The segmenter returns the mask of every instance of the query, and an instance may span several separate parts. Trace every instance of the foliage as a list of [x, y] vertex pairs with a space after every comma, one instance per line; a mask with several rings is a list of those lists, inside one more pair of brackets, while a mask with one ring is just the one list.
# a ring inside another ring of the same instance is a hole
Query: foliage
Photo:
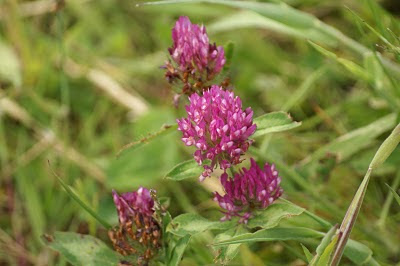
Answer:
[[[255, 261], [279, 265], [296, 264], [299, 259], [311, 265], [326, 265], [343, 253], [342, 264], [394, 265], [400, 261], [399, 170], [400, 158], [399, 139], [400, 85], [400, 25], [394, 1], [296, 1], [228, 1], [218, 0], [166, 1], [135, 5], [131, 2], [89, 1], [6, 1], [1, 4], [0, 21], [0, 178], [0, 264], [114, 265], [123, 258], [112, 250], [104, 228], [118, 224], [110, 190], [131, 191], [142, 185], [156, 189], [163, 207], [169, 206], [161, 223], [164, 245], [162, 256], [157, 263], [166, 265], [247, 264]], [[222, 189], [215, 176], [199, 183], [198, 178], [203, 170], [192, 158], [193, 150], [182, 144], [175, 119], [183, 116], [187, 98], [182, 96], [178, 108], [173, 107], [173, 95], [159, 68], [167, 59], [167, 48], [171, 46], [171, 29], [180, 15], [187, 15], [195, 23], [204, 23], [212, 40], [225, 47], [228, 61], [222, 72], [229, 77], [244, 105], [253, 107], [257, 132], [251, 137], [255, 140], [249, 152], [257, 161], [274, 163], [282, 179], [283, 199], [256, 213], [246, 225], [238, 225], [238, 219], [220, 223], [220, 208], [211, 199], [211, 192]]]

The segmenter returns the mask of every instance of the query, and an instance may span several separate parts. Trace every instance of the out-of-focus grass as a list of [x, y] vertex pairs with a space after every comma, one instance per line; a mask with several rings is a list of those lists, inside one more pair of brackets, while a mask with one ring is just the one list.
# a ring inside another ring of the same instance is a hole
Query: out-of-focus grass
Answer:
[[[27, 263], [42, 265], [65, 264], [64, 260], [44, 246], [39, 237], [44, 233], [59, 230], [95, 234], [106, 240], [106, 231], [65, 194], [50, 170], [47, 162], [75, 191], [110, 223], [116, 224], [116, 215], [110, 194], [111, 188], [129, 192], [141, 185], [156, 188], [159, 195], [171, 197], [170, 211], [174, 215], [189, 211], [219, 218], [217, 206], [211, 200], [210, 191], [216, 184], [199, 184], [197, 180], [175, 183], [162, 178], [176, 164], [190, 157], [190, 150], [180, 143], [179, 133], [172, 133], [131, 152], [127, 152], [117, 159], [116, 154], [126, 144], [156, 131], [182, 114], [182, 110], [172, 108], [172, 96], [159, 66], [166, 60], [167, 48], [171, 44], [170, 31], [178, 15], [188, 15], [195, 22], [202, 22], [209, 28], [210, 38], [219, 44], [236, 43], [232, 64], [232, 81], [245, 106], [252, 106], [257, 116], [272, 111], [287, 110], [298, 121], [303, 121], [302, 126], [289, 132], [256, 139], [257, 158], [276, 162], [282, 174], [285, 197], [334, 223], [340, 222], [378, 146], [398, 121], [400, 86], [399, 78], [385, 70], [373, 56], [365, 62], [358, 54], [341, 45], [332, 48], [319, 43], [324, 48], [363, 67], [372, 80], [366, 80], [318, 52], [306, 40], [263, 28], [248, 27], [232, 30], [219, 30], [216, 23], [231, 15], [244, 14], [241, 10], [210, 4], [137, 7], [131, 1], [26, 1], [4, 0], [0, 4], [0, 262], [12, 265]], [[380, 52], [384, 58], [398, 64], [400, 55], [394, 48], [399, 46], [400, 26], [395, 7], [398, 1], [385, 1], [386, 10], [372, 1], [284, 1], [298, 9], [314, 15], [371, 50]], [[394, 265], [400, 261], [400, 223], [399, 209], [385, 183], [396, 190], [399, 184], [400, 151], [398, 147], [389, 159], [373, 176], [357, 223], [351, 237], [371, 247], [377, 261], [383, 265]], [[258, 244], [242, 250], [241, 254], [255, 261], [268, 261], [268, 265], [302, 264], [295, 255], [303, 250], [297, 242]], [[213, 256], [204, 245], [211, 235], [203, 235], [193, 239], [184, 257], [184, 265], [203, 265], [212, 263]], [[303, 217], [291, 222], [319, 227]], [[350, 142], [340, 136], [355, 137]], [[303, 243], [313, 248], [317, 243]], [[361, 20], [344, 6], [355, 12]], [[239, 255], [237, 263], [242, 263]]]

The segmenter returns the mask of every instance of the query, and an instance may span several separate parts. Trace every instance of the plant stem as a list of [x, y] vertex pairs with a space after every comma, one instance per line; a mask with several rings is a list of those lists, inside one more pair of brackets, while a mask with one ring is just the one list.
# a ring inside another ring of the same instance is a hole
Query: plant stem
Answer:
[[372, 170], [372, 168], [368, 168], [367, 172], [353, 199], [349, 208], [342, 222], [340, 229], [339, 229], [342, 234], [339, 239], [337, 244], [336, 249], [332, 258], [331, 266], [335, 266], [339, 264], [342, 255], [350, 234], [354, 225], [362, 204], [367, 188]]

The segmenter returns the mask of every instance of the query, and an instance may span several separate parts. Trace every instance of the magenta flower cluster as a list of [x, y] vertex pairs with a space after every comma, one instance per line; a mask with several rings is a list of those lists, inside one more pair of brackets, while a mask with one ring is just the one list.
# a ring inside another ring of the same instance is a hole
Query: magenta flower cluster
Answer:
[[[242, 157], [252, 143], [250, 136], [256, 131], [256, 126], [253, 122], [253, 112], [251, 108], [243, 109], [241, 99], [232, 92], [224, 89], [225, 86], [212, 85], [208, 87], [202, 87], [201, 91], [187, 90], [190, 104], [186, 106], [187, 117], [178, 119], [178, 130], [182, 132], [182, 141], [188, 146], [195, 146], [194, 158], [199, 165], [203, 165], [204, 170], [199, 179], [201, 181], [210, 176], [215, 168], [219, 166], [223, 173], [220, 178], [221, 183], [225, 191], [224, 195], [214, 192], [214, 198], [223, 210], [224, 216], [221, 220], [229, 220], [233, 217], [240, 217], [239, 222], [246, 223], [254, 210], [266, 208], [283, 194], [280, 185], [280, 178], [274, 165], [265, 164], [262, 170], [252, 158], [250, 169], [244, 168], [238, 173], [231, 177], [228, 176], [227, 169], [242, 162]], [[199, 26], [191, 23], [187, 17], [180, 17], [172, 31], [173, 47], [169, 49], [172, 59], [178, 64], [181, 71], [200, 72], [206, 70], [210, 73], [216, 73], [220, 71], [225, 62], [223, 48], [210, 45], [204, 26]], [[179, 75], [172, 71], [167, 76]]]
[[226, 194], [222, 196], [217, 192], [214, 193], [214, 200], [218, 202], [225, 215], [221, 220], [229, 220], [234, 216], [240, 217], [239, 222], [246, 223], [251, 216], [251, 211], [258, 209], [263, 209], [267, 207], [278, 198], [282, 195], [283, 190], [280, 186], [281, 179], [274, 165], [265, 164], [263, 170], [258, 166], [254, 159], [251, 158], [251, 165], [249, 169], [244, 168], [239, 173], [235, 174], [234, 178], [229, 178], [225, 172], [220, 179], [226, 193]]
[[[195, 92], [189, 97], [190, 105], [186, 106], [187, 118], [178, 119], [178, 130], [182, 131], [183, 135], [182, 140], [187, 146], [194, 146], [198, 149], [194, 152], [194, 157], [198, 164], [203, 166], [205, 170], [200, 177], [201, 181], [210, 175], [218, 163], [220, 167], [224, 171], [233, 165], [241, 163], [241, 155], [246, 152], [252, 142], [249, 138], [256, 130], [256, 126], [253, 122], [253, 111], [249, 108], [243, 110], [241, 99], [232, 92], [223, 90], [221, 87], [214, 85], [209, 89], [204, 91], [202, 97]], [[205, 164], [205, 160], [209, 160], [211, 164]]]
[[124, 193], [120, 196], [115, 190], [112, 191], [114, 203], [115, 203], [117, 210], [120, 224], [124, 224], [132, 217], [139, 213], [145, 216], [152, 216], [154, 212], [154, 201], [151, 195], [149, 190], [141, 186], [137, 191]]
[[209, 43], [209, 39], [205, 27], [201, 25], [192, 24], [188, 17], [184, 16], [181, 16], [176, 23], [172, 31], [173, 46], [169, 48], [169, 52], [172, 58], [178, 65], [181, 71], [185, 71], [186, 70], [202, 72], [205, 70], [210, 74], [216, 74], [220, 72], [225, 63], [225, 58], [223, 46], [218, 46]]
[[[172, 31], [173, 46], [168, 49], [171, 59], [167, 61], [163, 67], [166, 69], [165, 77], [170, 84], [174, 84], [176, 94], [174, 97], [174, 102], [177, 107], [181, 95], [190, 95], [196, 92], [201, 92], [205, 89], [210, 88], [216, 78], [222, 70], [226, 62], [225, 53], [223, 47], [210, 43], [205, 27], [202, 25], [192, 24], [188, 17], [182, 15], [176, 23]], [[220, 86], [229, 87], [229, 77], [220, 78]]]
[[[174, 63], [168, 61], [163, 68], [167, 68], [166, 77], [170, 83], [180, 79], [184, 85], [182, 91], [177, 96], [184, 94], [189, 95], [189, 105], [185, 106], [187, 114], [186, 118], [177, 119], [178, 129], [183, 134], [182, 141], [188, 146], [194, 146], [196, 150], [193, 155], [196, 162], [205, 168], [199, 179], [201, 181], [210, 176], [218, 166], [223, 172], [220, 178], [225, 194], [214, 193], [214, 199], [222, 209], [224, 216], [221, 220], [229, 220], [235, 217], [239, 217], [239, 222], [246, 224], [253, 214], [253, 211], [266, 208], [282, 195], [283, 190], [280, 186], [281, 179], [274, 165], [265, 164], [262, 170], [257, 164], [254, 159], [250, 159], [251, 165], [248, 169], [244, 168], [229, 178], [227, 170], [241, 163], [245, 154], [253, 142], [250, 138], [254, 133], [257, 127], [253, 120], [253, 112], [250, 107], [243, 109], [241, 99], [231, 91], [226, 89], [229, 85], [229, 77], [218, 85], [211, 83], [222, 69], [226, 61], [223, 47], [210, 44], [205, 27], [190, 23], [189, 17], [180, 17], [172, 31], [173, 46], [168, 50]], [[161, 217], [163, 213], [159, 216], [160, 204], [155, 202], [150, 191], [141, 186], [137, 191], [130, 192], [119, 195], [113, 189], [112, 196], [118, 212], [119, 226], [109, 230], [109, 236], [115, 250], [130, 259], [135, 259], [134, 265], [149, 265], [150, 261], [156, 257], [163, 244], [162, 238], [163, 234]]]

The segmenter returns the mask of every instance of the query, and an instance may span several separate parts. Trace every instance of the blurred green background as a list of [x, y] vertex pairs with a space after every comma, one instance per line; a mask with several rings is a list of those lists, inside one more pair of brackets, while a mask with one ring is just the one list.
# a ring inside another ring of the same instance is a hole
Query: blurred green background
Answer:
[[[253, 107], [256, 116], [273, 111], [288, 111], [296, 121], [302, 121], [302, 126], [292, 131], [257, 138], [253, 152], [260, 162], [268, 160], [277, 164], [285, 191], [285, 197], [334, 223], [340, 223], [353, 196], [377, 148], [395, 125], [400, 108], [400, 44], [399, 1], [301, 0], [282, 1], [301, 12], [308, 13], [350, 37], [352, 42], [337, 34], [332, 36], [319, 35], [319, 25], [310, 25], [318, 30], [309, 30], [297, 13], [274, 13], [267, 18], [252, 11], [212, 4], [182, 4], [136, 7], [136, 1], [86, 0], [38, 0], [34, 1], [0, 0], [0, 265], [66, 265], [64, 259], [46, 247], [41, 240], [41, 234], [57, 231], [70, 231], [93, 234], [107, 241], [106, 231], [65, 193], [52, 173], [52, 169], [109, 222], [115, 224], [117, 219], [111, 196], [112, 187], [120, 192], [136, 190], [140, 185], [155, 188], [160, 196], [171, 197], [170, 212], [174, 216], [184, 212], [196, 212], [216, 220], [221, 216], [210, 194], [219, 185], [209, 180], [200, 184], [195, 177], [192, 181], [173, 182], [162, 179], [172, 167], [183, 160], [189, 159], [193, 150], [182, 145], [178, 131], [159, 138], [136, 150], [126, 152], [117, 159], [116, 154], [126, 144], [139, 139], [184, 115], [182, 106], [178, 110], [172, 107], [172, 94], [161, 67], [167, 58], [167, 49], [171, 44], [171, 29], [179, 15], [187, 15], [194, 23], [204, 23], [213, 42], [223, 46], [230, 41], [235, 44], [231, 70], [231, 80], [244, 105]], [[400, 208], [393, 199], [385, 183], [397, 190], [400, 179], [400, 151], [398, 147], [390, 158], [373, 176], [358, 220], [352, 234], [353, 238], [365, 244], [374, 251], [374, 258], [383, 265], [396, 265], [400, 260]], [[241, 252], [233, 265], [305, 265], [298, 255], [303, 251], [297, 242], [258, 244]], [[183, 265], [213, 265], [213, 254], [206, 245], [207, 237], [192, 240], [183, 261]], [[337, 57], [328, 56], [311, 45], [308, 39], [335, 53]], [[318, 224], [299, 218], [291, 222], [318, 229]], [[284, 7], [279, 1], [269, 1], [277, 6]], [[381, 58], [392, 64], [388, 69]]]

